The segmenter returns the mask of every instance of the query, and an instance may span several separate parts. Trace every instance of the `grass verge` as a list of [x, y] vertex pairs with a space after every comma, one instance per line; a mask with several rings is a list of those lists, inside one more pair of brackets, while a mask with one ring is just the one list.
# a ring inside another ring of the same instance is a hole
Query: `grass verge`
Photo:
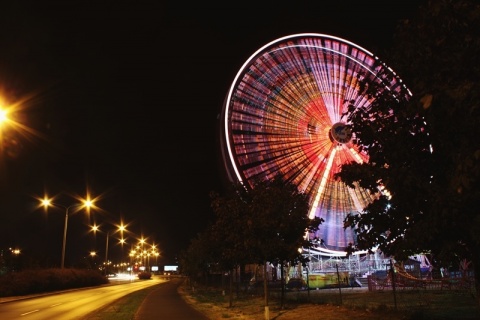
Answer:
[[157, 288], [153, 286], [148, 288], [136, 291], [127, 295], [116, 301], [99, 310], [96, 310], [82, 320], [130, 320], [134, 319], [136, 313], [143, 301], [150, 292]]
[[[399, 320], [417, 320], [421, 319], [450, 320], [467, 320], [480, 319], [474, 296], [470, 292], [447, 291], [403, 290], [396, 292], [395, 299], [392, 291], [374, 292], [344, 289], [340, 297], [339, 290], [324, 290], [293, 292], [286, 294], [284, 306], [280, 306], [280, 297], [272, 291], [269, 301], [269, 318], [279, 320], [320, 319], [351, 320], [378, 320], [382, 319]], [[207, 315], [213, 320], [231, 319], [240, 320], [265, 320], [265, 310], [263, 297], [256, 295], [243, 295], [234, 298], [231, 306], [229, 297], [217, 288], [203, 288], [199, 287], [194, 290], [185, 286], [183, 294], [197, 310]]]

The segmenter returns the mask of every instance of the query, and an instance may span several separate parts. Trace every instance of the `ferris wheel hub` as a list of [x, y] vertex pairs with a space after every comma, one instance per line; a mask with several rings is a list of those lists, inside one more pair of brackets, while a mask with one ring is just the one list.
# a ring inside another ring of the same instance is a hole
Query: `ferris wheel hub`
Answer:
[[351, 130], [349, 126], [342, 122], [336, 122], [332, 127], [329, 132], [329, 136], [332, 141], [335, 141], [341, 144], [345, 144], [351, 141], [352, 135], [352, 134]]

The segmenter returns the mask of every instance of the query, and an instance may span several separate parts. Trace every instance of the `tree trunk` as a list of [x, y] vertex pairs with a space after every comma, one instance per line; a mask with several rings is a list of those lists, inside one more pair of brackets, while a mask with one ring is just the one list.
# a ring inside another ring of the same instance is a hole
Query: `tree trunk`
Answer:
[[229, 273], [229, 305], [230, 309], [233, 305], [233, 273], [231, 270]]
[[281, 273], [281, 280], [280, 278], [281, 284], [281, 304], [280, 308], [283, 310], [284, 309], [285, 291], [285, 282], [284, 267], [283, 262], [280, 263]]
[[237, 266], [235, 267], [236, 283], [235, 289], [236, 291], [236, 297], [239, 298], [239, 294], [241, 281], [243, 277], [242, 276], [241, 270], [239, 270], [239, 266]]
[[263, 266], [263, 270], [264, 286], [265, 312], [265, 320], [269, 320], [269, 312], [268, 289], [268, 280], [267, 265], [266, 261], [264, 261]]

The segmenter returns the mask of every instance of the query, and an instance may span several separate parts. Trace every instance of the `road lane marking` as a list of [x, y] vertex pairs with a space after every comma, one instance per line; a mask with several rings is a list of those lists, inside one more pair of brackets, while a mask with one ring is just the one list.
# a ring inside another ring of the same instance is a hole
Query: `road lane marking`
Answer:
[[38, 308], [37, 310], [35, 310], [25, 313], [21, 314], [21, 316], [27, 315], [33, 313], [40, 311]]

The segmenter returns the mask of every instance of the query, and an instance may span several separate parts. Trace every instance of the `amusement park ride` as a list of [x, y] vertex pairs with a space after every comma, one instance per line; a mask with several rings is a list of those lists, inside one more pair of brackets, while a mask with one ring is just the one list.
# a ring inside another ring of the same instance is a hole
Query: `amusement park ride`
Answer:
[[[307, 235], [311, 239], [321, 239], [315, 248], [303, 251], [310, 257], [309, 273], [329, 272], [339, 268], [361, 276], [377, 270], [384, 270], [391, 260], [379, 253], [356, 252], [347, 258], [345, 248], [356, 241], [353, 228], [344, 228], [344, 220], [347, 215], [360, 213], [376, 196], [361, 188], [351, 188], [333, 178], [343, 164], [349, 162], [368, 162], [368, 155], [360, 150], [352, 141], [352, 134], [341, 116], [346, 110], [346, 102], [357, 107], [368, 106], [375, 99], [360, 94], [359, 83], [367, 79], [383, 86], [394, 95], [398, 93], [404, 85], [391, 69], [383, 63], [371, 52], [347, 40], [323, 34], [308, 34], [292, 35], [277, 39], [260, 48], [242, 65], [229, 89], [224, 103], [221, 121], [221, 148], [226, 171], [230, 181], [240, 182], [248, 188], [252, 188], [256, 179], [270, 179], [279, 174], [286, 180], [297, 185], [299, 190], [307, 194], [310, 200], [309, 218], [318, 217], [324, 220], [317, 232]], [[421, 259], [421, 268], [427, 268], [431, 265], [427, 259]], [[381, 72], [391, 74], [390, 80], [378, 77]]]

